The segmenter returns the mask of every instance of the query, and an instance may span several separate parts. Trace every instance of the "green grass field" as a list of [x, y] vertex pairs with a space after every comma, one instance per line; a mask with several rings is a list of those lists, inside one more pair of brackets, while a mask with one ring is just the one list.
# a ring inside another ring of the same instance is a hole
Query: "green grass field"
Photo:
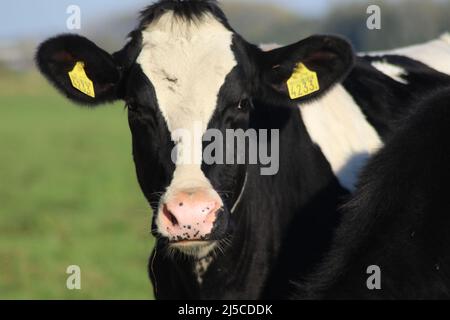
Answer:
[[[20, 75], [0, 72], [0, 299], [151, 299], [153, 295], [146, 270], [147, 263], [153, 244], [150, 234], [151, 213], [137, 183], [131, 153], [131, 139], [123, 104], [111, 105], [94, 110], [76, 107], [64, 99], [36, 73]], [[66, 268], [70, 265], [78, 265], [81, 269], [81, 290], [70, 291], [66, 287]]]

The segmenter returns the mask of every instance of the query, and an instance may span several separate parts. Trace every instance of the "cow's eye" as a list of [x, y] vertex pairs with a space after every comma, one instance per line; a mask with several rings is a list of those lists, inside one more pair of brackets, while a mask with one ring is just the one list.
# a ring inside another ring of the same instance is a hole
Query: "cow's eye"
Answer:
[[252, 105], [250, 100], [248, 99], [242, 99], [239, 103], [237, 109], [244, 112], [248, 112], [251, 108]]

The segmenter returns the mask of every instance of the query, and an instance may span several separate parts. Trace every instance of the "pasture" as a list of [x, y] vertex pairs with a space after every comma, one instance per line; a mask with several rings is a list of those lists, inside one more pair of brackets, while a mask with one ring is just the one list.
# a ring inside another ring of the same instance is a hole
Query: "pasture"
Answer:
[[[153, 296], [146, 269], [147, 261], [154, 242], [150, 234], [151, 213], [137, 183], [131, 153], [131, 145], [126, 113], [122, 104], [91, 110], [77, 108], [61, 96], [37, 73], [19, 75], [0, 71], [0, 299], [151, 299]], [[81, 290], [70, 291], [66, 287], [66, 267], [77, 264], [81, 269]]]

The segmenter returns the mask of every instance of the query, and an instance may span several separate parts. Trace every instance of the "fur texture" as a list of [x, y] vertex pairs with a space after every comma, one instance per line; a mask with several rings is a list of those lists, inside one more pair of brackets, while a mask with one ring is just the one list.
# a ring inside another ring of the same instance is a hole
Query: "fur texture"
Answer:
[[[395, 136], [389, 141], [384, 149], [377, 154], [364, 171], [355, 196], [346, 206], [342, 224], [336, 232], [333, 248], [318, 272], [299, 284], [299, 298], [322, 299], [450, 299], [450, 254], [448, 248], [450, 244], [450, 206], [448, 200], [450, 172], [448, 164], [450, 160], [450, 143], [448, 139], [450, 135], [450, 89], [432, 95], [416, 105], [415, 110]], [[368, 290], [366, 283], [369, 276], [366, 272], [367, 268], [373, 265], [379, 266], [381, 270], [381, 290]]]

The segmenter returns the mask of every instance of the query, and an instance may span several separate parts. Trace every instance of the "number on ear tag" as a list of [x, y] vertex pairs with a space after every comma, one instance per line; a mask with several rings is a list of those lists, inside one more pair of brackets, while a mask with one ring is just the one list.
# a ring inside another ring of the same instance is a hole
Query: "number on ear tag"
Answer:
[[93, 98], [95, 98], [95, 92], [93, 83], [88, 77], [85, 71], [84, 66], [85, 68], [84, 62], [78, 61], [80, 62], [77, 62], [74, 68], [69, 74], [73, 87], [80, 91], [81, 92]]
[[320, 87], [318, 79], [317, 73], [308, 69], [303, 63], [299, 63], [296, 67], [291, 77], [287, 82], [287, 85], [290, 97], [292, 100], [300, 98], [311, 94], [320, 90]]

